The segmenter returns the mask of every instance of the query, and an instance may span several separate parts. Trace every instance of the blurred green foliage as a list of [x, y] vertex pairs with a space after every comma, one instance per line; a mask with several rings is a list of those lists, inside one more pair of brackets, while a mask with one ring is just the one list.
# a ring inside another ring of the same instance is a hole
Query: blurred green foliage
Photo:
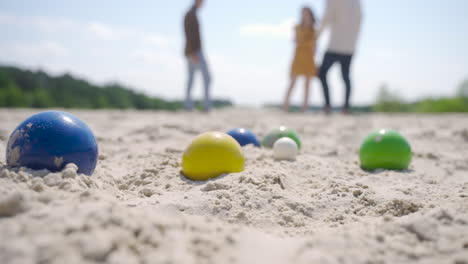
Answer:
[[389, 89], [387, 85], [382, 85], [379, 90], [376, 103], [373, 108], [374, 111], [379, 112], [385, 112], [389, 113], [396, 112], [405, 112], [428, 113], [442, 113], [457, 112], [464, 113], [468, 112], [468, 80], [465, 80], [459, 87], [456, 96], [448, 98], [428, 98], [415, 102], [410, 103], [406, 102], [397, 94]]
[[[14, 67], [0, 66], [0, 107], [18, 107], [49, 108], [53, 107], [62, 108], [78, 108], [99, 109], [103, 108], [116, 109], [132, 109], [177, 110], [183, 108], [183, 101], [170, 101], [159, 98], [152, 97], [132, 90], [116, 83], [100, 86], [94, 85], [84, 80], [78, 79], [68, 74], [55, 77], [50, 76], [42, 71], [35, 72]], [[227, 100], [213, 100], [213, 106], [219, 108], [233, 105], [231, 101]], [[199, 101], [196, 105], [200, 105]]]
[[[384, 84], [379, 87], [375, 105], [351, 106], [351, 112], [358, 113], [378, 112], [391, 113], [468, 113], [468, 78], [459, 85], [455, 97], [437, 98], [428, 98], [414, 102], [407, 102], [397, 93], [391, 90], [388, 85]], [[264, 107], [274, 109], [281, 109], [282, 106], [277, 104], [265, 104]], [[292, 105], [289, 112], [300, 112], [300, 106]], [[322, 110], [322, 106], [312, 106], [310, 110], [318, 112]], [[334, 111], [338, 111], [342, 108], [335, 108]]]
[[460, 97], [468, 98], [468, 79], [466, 79], [459, 85], [458, 90], [458, 94], [456, 94]]
[[407, 112], [411, 111], [411, 106], [405, 103], [401, 97], [397, 94], [391, 91], [388, 86], [384, 83], [379, 89], [377, 97], [377, 101], [373, 108], [377, 112]]
[[[41, 70], [35, 72], [14, 67], [0, 66], [0, 107], [64, 108], [113, 109], [133, 109], [174, 110], [183, 109], [183, 101], [170, 101], [155, 97], [151, 97], [135, 91], [116, 83], [100, 86], [94, 85], [84, 80], [78, 79], [68, 74], [55, 77], [50, 76]], [[401, 96], [394, 92], [386, 85], [382, 85], [379, 89], [376, 102], [373, 106], [353, 107], [354, 112], [386, 112], [390, 113], [401, 112], [432, 113], [457, 112], [468, 112], [468, 78], [459, 85], [456, 96], [445, 98], [429, 98], [414, 102], [405, 102]], [[212, 105], [216, 108], [232, 106], [232, 102], [228, 100], [214, 100]], [[201, 102], [197, 101], [196, 106], [201, 110]], [[320, 110], [320, 107], [311, 107], [312, 110]], [[266, 105], [272, 107], [279, 107], [276, 105]]]

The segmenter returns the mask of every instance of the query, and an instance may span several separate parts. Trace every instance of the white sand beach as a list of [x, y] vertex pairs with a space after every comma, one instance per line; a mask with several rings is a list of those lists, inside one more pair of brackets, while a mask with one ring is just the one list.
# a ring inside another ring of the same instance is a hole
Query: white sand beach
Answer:
[[[69, 111], [87, 123], [98, 138], [100, 157], [94, 176], [77, 175], [75, 166], [70, 165], [60, 173], [6, 168], [5, 150], [9, 136], [16, 126], [36, 111], [1, 109], [0, 114], [0, 264], [21, 263], [126, 263], [327, 263], [433, 263], [468, 264], [468, 115], [381, 115], [375, 114], [350, 116], [310, 114], [285, 114], [270, 110], [236, 109], [219, 110], [209, 114], [177, 112], [103, 111]], [[183, 151], [195, 136], [205, 131], [226, 131], [236, 127], [248, 127], [260, 137], [278, 125], [286, 125], [297, 130], [302, 138], [303, 147], [295, 162], [273, 160], [271, 150], [245, 147], [246, 167], [244, 172], [228, 175], [205, 182], [191, 182], [180, 174], [180, 164]], [[359, 168], [358, 150], [361, 142], [370, 131], [389, 127], [400, 131], [411, 143], [414, 154], [410, 170], [403, 172], [386, 171], [366, 172]]]

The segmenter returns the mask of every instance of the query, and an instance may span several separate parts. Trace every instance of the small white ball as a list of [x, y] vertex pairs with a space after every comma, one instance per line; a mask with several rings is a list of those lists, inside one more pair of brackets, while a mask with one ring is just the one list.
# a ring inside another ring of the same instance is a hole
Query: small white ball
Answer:
[[274, 158], [277, 160], [295, 160], [296, 156], [298, 152], [298, 147], [295, 141], [290, 138], [286, 137], [285, 137], [278, 139], [274, 144], [273, 148], [274, 154]]

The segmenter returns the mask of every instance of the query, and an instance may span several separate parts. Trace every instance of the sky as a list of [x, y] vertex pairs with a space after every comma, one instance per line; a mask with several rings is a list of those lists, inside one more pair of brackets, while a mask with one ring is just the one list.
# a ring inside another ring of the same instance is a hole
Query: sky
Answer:
[[[152, 96], [159, 96], [169, 99], [183, 98], [185, 92], [186, 72], [186, 61], [183, 55], [184, 44], [182, 22], [183, 17], [193, 0], [141, 0], [137, 1], [119, 0], [40, 0], [0, 0], [0, 64], [13, 65], [35, 70], [42, 69], [55, 75], [67, 72], [98, 84], [102, 84], [116, 81]], [[468, 77], [468, 0], [392, 0], [362, 0], [364, 19], [362, 32], [353, 64], [353, 102], [360, 105], [374, 102], [379, 88], [384, 83], [408, 101], [430, 96], [449, 96], [454, 94], [459, 83]], [[206, 0], [205, 5], [199, 13], [204, 43], [204, 49], [213, 77], [212, 91], [215, 97], [228, 98], [241, 105], [257, 105], [281, 102], [287, 86], [294, 49], [292, 29], [299, 19], [300, 8], [305, 5], [311, 6], [320, 20], [324, 10], [324, 0]], [[333, 105], [342, 105], [344, 91], [340, 78], [339, 66], [330, 72]], [[312, 103], [319, 104], [323, 103], [320, 83], [314, 79], [312, 87]], [[316, 61], [319, 65], [327, 44], [327, 35], [320, 39]], [[303, 93], [303, 82], [298, 82], [293, 99], [298, 103]], [[195, 96], [202, 96], [202, 85], [200, 76], [196, 79]]]

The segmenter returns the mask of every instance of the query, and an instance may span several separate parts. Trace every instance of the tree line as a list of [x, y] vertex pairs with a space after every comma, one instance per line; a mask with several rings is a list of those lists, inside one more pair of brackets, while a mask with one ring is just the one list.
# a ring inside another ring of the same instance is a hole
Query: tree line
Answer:
[[468, 113], [468, 78], [458, 86], [456, 94], [451, 97], [428, 98], [412, 102], [407, 102], [395, 92], [390, 89], [388, 85], [384, 84], [379, 88], [376, 104], [373, 106], [373, 110], [379, 112], [405, 112], [428, 113], [444, 113], [453, 112]]
[[[183, 102], [175, 100], [173, 101], [147, 95], [133, 90], [117, 83], [113, 83], [101, 86], [92, 84], [90, 82], [76, 78], [69, 74], [65, 74], [55, 77], [49, 75], [41, 70], [37, 71], [31, 71], [9, 66], [0, 66], [0, 107], [60, 108], [112, 109], [171, 110], [183, 109]], [[230, 106], [234, 104], [229, 100], [214, 100], [212, 105], [216, 108]], [[199, 101], [197, 105], [201, 106]]]
[[[99, 86], [67, 74], [54, 77], [49, 75], [43, 71], [31, 71], [9, 66], [0, 66], [0, 107], [49, 108], [74, 108], [97, 109], [119, 109], [178, 110], [183, 108], [183, 102], [176, 100], [167, 100], [156, 97], [152, 97], [119, 84], [115, 83]], [[468, 112], [468, 78], [459, 85], [456, 95], [451, 97], [439, 98], [428, 98], [413, 102], [407, 102], [385, 84], [380, 87], [375, 104], [366, 106], [354, 107], [353, 111], [362, 112], [417, 112], [421, 113], [434, 112]], [[230, 106], [234, 105], [231, 100], [213, 100], [213, 106], [217, 108]], [[266, 107], [278, 107], [275, 103]], [[197, 101], [197, 106], [201, 109], [201, 103]], [[312, 109], [319, 110], [319, 106]]]
[[[358, 106], [354, 105], [351, 108], [352, 112], [367, 113], [372, 112], [395, 113], [468, 113], [468, 78], [460, 83], [454, 95], [446, 97], [439, 97], [425, 98], [411, 102], [406, 101], [403, 97], [393, 90], [386, 84], [383, 84], [378, 88], [375, 103], [370, 105], [362, 105]], [[275, 104], [266, 104], [265, 107], [277, 109], [281, 108], [281, 105]], [[300, 111], [300, 107], [294, 105], [290, 107], [292, 112], [296, 112]], [[323, 108], [320, 106], [313, 106], [309, 109], [315, 111], [319, 111]]]

